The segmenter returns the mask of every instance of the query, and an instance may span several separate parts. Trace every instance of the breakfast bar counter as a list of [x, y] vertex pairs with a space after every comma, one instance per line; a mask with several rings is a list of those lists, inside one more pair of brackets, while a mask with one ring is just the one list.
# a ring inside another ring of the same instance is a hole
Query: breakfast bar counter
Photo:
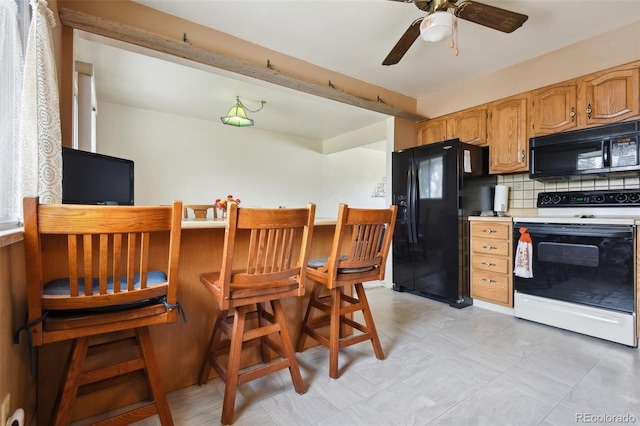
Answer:
[[[222, 218], [211, 219], [211, 218], [202, 219], [192, 218], [185, 218], [182, 222], [182, 230], [193, 229], [209, 229], [220, 228], [225, 229], [226, 219]], [[315, 227], [327, 225], [336, 225], [336, 218], [321, 218], [316, 217], [314, 221]]]
[[[218, 309], [212, 297], [198, 279], [202, 273], [220, 270], [222, 260], [225, 219], [183, 219], [178, 280], [178, 299], [186, 318], [186, 323], [179, 314], [175, 323], [151, 326], [152, 338], [166, 390], [170, 391], [196, 384], [208, 341]], [[39, 350], [39, 372], [49, 372], [38, 376], [38, 417], [43, 423], [51, 411], [61, 378], [64, 363], [70, 350], [70, 343], [65, 342], [42, 346]], [[120, 406], [124, 406], [144, 399], [147, 393], [145, 381], [142, 377], [114, 387], [78, 397], [78, 411], [74, 415], [75, 420]], [[313, 231], [310, 258], [327, 256], [332, 244], [336, 219], [316, 218]], [[282, 299], [292, 340], [296, 342], [312, 285], [307, 279], [305, 297]], [[64, 251], [60, 242], [52, 242], [48, 245], [52, 262]], [[249, 365], [259, 361], [258, 354], [250, 354], [242, 363]], [[306, 339], [309, 346], [317, 343], [311, 339]]]

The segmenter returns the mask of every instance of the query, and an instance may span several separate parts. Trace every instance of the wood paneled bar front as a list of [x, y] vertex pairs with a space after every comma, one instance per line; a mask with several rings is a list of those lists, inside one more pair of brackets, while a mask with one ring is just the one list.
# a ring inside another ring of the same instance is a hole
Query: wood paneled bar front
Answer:
[[[200, 273], [220, 270], [222, 258], [225, 227], [225, 219], [190, 219], [183, 219], [180, 255], [178, 297], [187, 321], [183, 322], [179, 314], [175, 323], [151, 327], [152, 338], [166, 389], [170, 391], [196, 384], [200, 367], [218, 309], [212, 297], [200, 282]], [[93, 392], [79, 395], [74, 420], [80, 419], [135, 403], [144, 399], [147, 394], [146, 384], [142, 375], [133, 377], [116, 386], [101, 388], [98, 384]], [[70, 344], [65, 342], [46, 345], [39, 348], [38, 385], [38, 424], [46, 424], [54, 405], [66, 360], [70, 350]], [[313, 231], [310, 258], [327, 256], [330, 250], [335, 230], [335, 219], [316, 218]], [[282, 300], [293, 342], [297, 340], [299, 330], [312, 286], [311, 281], [306, 282], [306, 296]], [[50, 276], [45, 276], [45, 281], [65, 275], [57, 266], [66, 264], [59, 256], [65, 256], [65, 240], [52, 238], [42, 242]], [[258, 352], [243, 359], [244, 366], [259, 362]], [[152, 253], [150, 262], [162, 264], [164, 253]], [[313, 339], [308, 339], [308, 346], [317, 344]], [[128, 348], [123, 348], [122, 357], [126, 357]], [[101, 363], [99, 354], [94, 362]], [[248, 244], [248, 233], [244, 241]]]

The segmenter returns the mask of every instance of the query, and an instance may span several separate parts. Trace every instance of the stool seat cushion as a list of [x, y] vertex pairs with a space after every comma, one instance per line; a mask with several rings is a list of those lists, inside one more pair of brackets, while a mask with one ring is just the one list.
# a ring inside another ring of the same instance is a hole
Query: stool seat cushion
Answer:
[[[306, 265], [311, 268], [317, 269], [325, 266], [328, 260], [328, 257], [319, 258], [309, 259]], [[365, 272], [374, 269], [374, 266], [367, 266], [369, 267], [353, 268], [339, 268], [337, 273], [345, 274], [352, 273]], [[345, 255], [341, 255], [339, 260], [344, 261], [349, 258]]]
[[[70, 278], [61, 278], [52, 281], [45, 285], [44, 290], [44, 295], [68, 295], [70, 291]], [[149, 271], [147, 277], [147, 286], [151, 287], [151, 286], [168, 282], [167, 281], [167, 277], [165, 273], [161, 271]], [[114, 288], [114, 282], [113, 277], [108, 277], [107, 282], [107, 291], [112, 292]], [[78, 287], [78, 291], [80, 295], [84, 295], [84, 278], [79, 278]], [[139, 274], [134, 274], [134, 289], [140, 289], [140, 278]], [[93, 289], [94, 293], [99, 293], [99, 282], [98, 278], [93, 278]], [[121, 279], [121, 288], [127, 289], [127, 277], [124, 275]]]
[[[98, 307], [75, 309], [70, 309], [51, 311], [49, 316], [69, 316], [104, 313], [122, 311], [134, 308], [139, 308], [143, 306], [157, 304], [163, 302], [165, 296], [161, 296], [128, 303]], [[44, 289], [44, 294], [50, 296], [65, 295], [69, 295], [70, 282], [69, 278], [61, 278], [52, 281], [47, 284]], [[161, 271], [149, 271], [147, 277], [147, 287], [152, 287], [155, 285], [167, 283], [167, 277], [165, 273]], [[84, 295], [84, 278], [79, 278], [78, 289], [79, 295]], [[112, 276], [107, 278], [107, 291], [113, 292], [114, 285]], [[98, 278], [93, 278], [93, 288], [94, 294], [99, 294], [99, 282]], [[140, 278], [139, 274], [134, 274], [134, 289], [140, 289]], [[125, 275], [121, 279], [121, 288], [127, 289], [127, 279]]]

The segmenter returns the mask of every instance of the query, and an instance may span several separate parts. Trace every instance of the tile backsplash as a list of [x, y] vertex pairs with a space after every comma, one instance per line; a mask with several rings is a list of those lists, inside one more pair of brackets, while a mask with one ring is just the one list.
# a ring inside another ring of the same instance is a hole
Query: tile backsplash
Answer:
[[520, 208], [536, 208], [537, 194], [541, 192], [564, 191], [595, 190], [618, 189], [640, 189], [640, 178], [636, 177], [612, 178], [583, 178], [583, 180], [576, 180], [556, 182], [542, 182], [529, 179], [527, 172], [522, 174], [504, 175], [497, 175], [497, 184], [509, 186], [509, 209]]

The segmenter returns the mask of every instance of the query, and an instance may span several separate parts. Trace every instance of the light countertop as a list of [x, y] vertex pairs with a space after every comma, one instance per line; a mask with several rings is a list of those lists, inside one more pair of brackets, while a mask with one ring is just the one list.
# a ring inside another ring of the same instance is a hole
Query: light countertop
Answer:
[[508, 216], [498, 217], [500, 216], [470, 216], [467, 218], [471, 221], [487, 221], [512, 222], [514, 217], [520, 217], [518, 218], [527, 217], [538, 217], [537, 209], [511, 209], [507, 212]]
[[481, 221], [502, 222], [512, 222], [513, 217], [509, 216], [500, 217], [498, 216], [469, 216], [468, 219], [470, 221]]
[[[204, 219], [187, 218], [182, 220], [182, 229], [204, 229], [225, 228], [226, 224], [226, 220], [221, 218], [215, 219], [208, 218]], [[316, 217], [314, 223], [315, 226], [332, 225], [336, 224], [336, 218], [330, 218]]]

